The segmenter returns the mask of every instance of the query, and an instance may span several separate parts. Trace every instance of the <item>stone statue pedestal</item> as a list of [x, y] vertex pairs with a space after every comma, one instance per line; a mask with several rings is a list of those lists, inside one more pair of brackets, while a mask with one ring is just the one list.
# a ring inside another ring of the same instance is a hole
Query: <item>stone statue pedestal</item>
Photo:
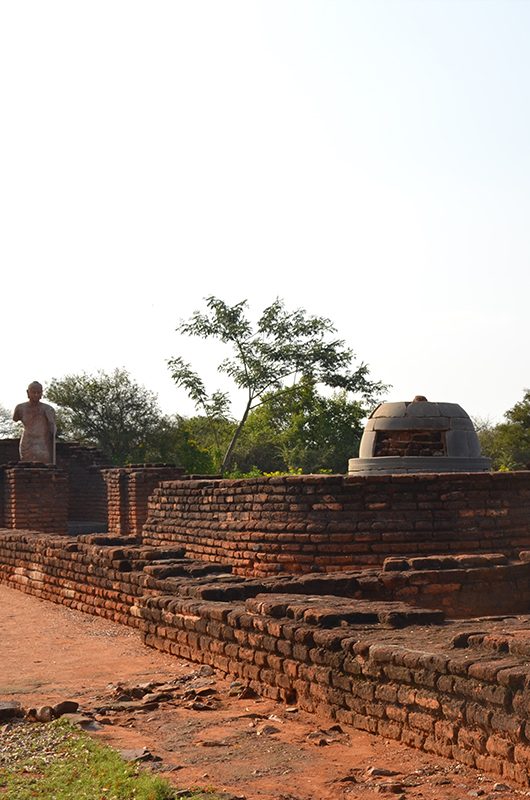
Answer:
[[68, 477], [66, 472], [53, 466], [30, 462], [20, 462], [14, 465], [8, 465], [3, 469], [0, 481], [3, 501], [0, 505], [0, 520], [3, 515], [3, 527], [11, 529], [40, 531], [48, 533], [67, 534], [68, 530]]
[[175, 465], [141, 464], [123, 468], [111, 468], [103, 472], [107, 487], [108, 529], [110, 534], [140, 536], [148, 514], [148, 502], [152, 493], [159, 485], [161, 481], [180, 480], [185, 470]]

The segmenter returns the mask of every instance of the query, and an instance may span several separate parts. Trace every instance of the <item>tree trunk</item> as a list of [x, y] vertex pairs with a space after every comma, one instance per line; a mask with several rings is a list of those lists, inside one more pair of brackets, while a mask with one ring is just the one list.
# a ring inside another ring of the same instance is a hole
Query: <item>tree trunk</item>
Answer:
[[250, 399], [243, 414], [243, 416], [236, 429], [225, 454], [221, 466], [221, 471], [224, 475], [232, 455], [232, 453], [245, 423], [249, 413], [252, 401]]

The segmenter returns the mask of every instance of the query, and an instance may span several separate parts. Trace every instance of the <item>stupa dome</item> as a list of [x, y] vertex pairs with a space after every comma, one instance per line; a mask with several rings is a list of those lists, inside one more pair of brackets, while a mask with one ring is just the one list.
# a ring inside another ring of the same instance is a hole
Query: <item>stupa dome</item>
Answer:
[[359, 458], [349, 459], [349, 473], [456, 472], [473, 472], [490, 470], [491, 461], [481, 456], [480, 444], [472, 420], [459, 404], [444, 402], [429, 402], [424, 396], [417, 396], [412, 402], [393, 402], [381, 403], [372, 413], [368, 420], [361, 440]]

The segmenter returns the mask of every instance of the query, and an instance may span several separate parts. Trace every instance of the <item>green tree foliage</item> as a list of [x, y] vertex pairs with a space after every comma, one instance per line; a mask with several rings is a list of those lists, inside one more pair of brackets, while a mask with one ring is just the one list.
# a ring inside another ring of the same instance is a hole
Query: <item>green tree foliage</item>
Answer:
[[214, 472], [214, 464], [208, 450], [195, 442], [192, 432], [186, 426], [186, 420], [177, 415], [167, 416], [162, 414], [155, 394], [133, 380], [126, 370], [116, 369], [110, 373], [100, 371], [94, 375], [83, 374], [71, 375], [52, 381], [47, 392], [47, 397], [58, 406], [58, 423], [61, 436], [67, 439], [97, 445], [114, 464], [154, 462], [175, 463], [185, 468], [186, 472], [200, 474]]
[[95, 444], [116, 464], [141, 460], [152, 438], [158, 434], [162, 418], [155, 394], [134, 381], [125, 369], [116, 369], [111, 373], [100, 371], [96, 375], [82, 374], [68, 375], [61, 379], [53, 379], [48, 388], [47, 397], [59, 407], [59, 422], [61, 434], [70, 439]]
[[530, 462], [530, 390], [525, 390], [524, 398], [505, 413], [506, 422], [494, 426], [480, 421], [477, 426], [477, 430], [483, 454], [492, 459], [494, 469], [524, 469], [529, 468]]
[[191, 441], [206, 452], [209, 460], [210, 468], [202, 470], [206, 472], [220, 473], [224, 454], [233, 436], [237, 424], [227, 417], [217, 416], [212, 418], [205, 415], [200, 415], [182, 420], [182, 427]]
[[162, 417], [158, 427], [147, 441], [143, 461], [152, 463], [152, 462], [175, 463], [184, 468], [186, 474], [210, 474], [216, 471], [215, 461], [205, 443], [198, 444], [192, 428], [188, 424], [188, 420], [178, 415]]
[[512, 408], [507, 411], [505, 415], [509, 423], [520, 426], [523, 431], [530, 431], [530, 390], [525, 388], [525, 393], [523, 399], [515, 404]]
[[20, 428], [12, 421], [12, 412], [10, 412], [4, 407], [0, 405], [0, 438], [14, 438], [20, 436]]
[[340, 390], [327, 397], [319, 393], [315, 382], [308, 378], [304, 378], [294, 386], [266, 396], [262, 405], [250, 413], [247, 423], [234, 456], [239, 469], [250, 469], [253, 465], [264, 471], [301, 471], [305, 473], [326, 471], [346, 473], [348, 459], [357, 455], [367, 409], [358, 401], [350, 399], [346, 391]]
[[[231, 348], [232, 354], [218, 365], [219, 371], [228, 375], [245, 395], [244, 411], [236, 426], [221, 463], [222, 471], [226, 470], [251, 411], [261, 405], [266, 395], [288, 389], [303, 378], [335, 388], [360, 394], [365, 400], [371, 399], [384, 388], [381, 383], [369, 381], [366, 363], [353, 368], [354, 355], [342, 340], [335, 336], [336, 330], [331, 321], [323, 317], [309, 316], [303, 308], [289, 312], [279, 298], [265, 309], [254, 327], [247, 316], [247, 302], [243, 301], [232, 306], [215, 297], [208, 297], [206, 301], [207, 309], [205, 313], [196, 311], [189, 320], [180, 322], [177, 331], [182, 334], [208, 339], [217, 339]], [[209, 395], [201, 378], [182, 357], [176, 356], [168, 362], [175, 383], [186, 390], [195, 403], [199, 413], [210, 419], [217, 419], [228, 416], [228, 397], [219, 391]]]

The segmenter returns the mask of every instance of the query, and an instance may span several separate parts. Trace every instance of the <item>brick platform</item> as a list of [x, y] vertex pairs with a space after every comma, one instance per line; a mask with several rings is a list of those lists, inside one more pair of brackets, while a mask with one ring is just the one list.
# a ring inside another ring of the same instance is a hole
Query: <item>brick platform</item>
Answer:
[[4, 467], [0, 471], [0, 488], [3, 496], [2, 511], [3, 525], [8, 528], [17, 529], [32, 528], [45, 532], [66, 533], [68, 525], [68, 477], [65, 472], [53, 466], [28, 462], [20, 462], [16, 465]]
[[[102, 453], [95, 447], [69, 442], [57, 441], [56, 446], [57, 467], [64, 471], [68, 477], [68, 522], [81, 522], [88, 521], [102, 525], [106, 525], [107, 519], [107, 507], [106, 488], [101, 471], [106, 462]], [[19, 463], [19, 439], [0, 439], [0, 467]], [[0, 525], [3, 518], [1, 499], [0, 501]]]
[[174, 465], [149, 465], [145, 464], [121, 468], [113, 468], [102, 471], [107, 489], [108, 527], [109, 532], [119, 535], [124, 534], [139, 535], [147, 518], [149, 497], [163, 480], [179, 478], [185, 470]]
[[530, 472], [372, 476], [304, 476], [235, 480], [164, 482], [152, 495], [143, 535], [144, 542], [151, 545], [183, 546], [192, 557], [229, 563], [235, 572], [246, 575], [271, 575], [279, 572], [302, 573], [314, 570], [330, 571], [380, 565], [388, 555], [410, 556], [431, 554], [497, 552], [511, 557], [530, 546]]
[[[60, 518], [52, 518], [50, 486], [57, 489], [57, 506], [66, 520], [60, 470], [18, 466], [4, 471], [4, 517], [19, 530], [0, 530], [0, 581], [28, 593], [138, 629], [147, 645], [238, 677], [262, 695], [292, 703], [329, 719], [461, 761], [516, 785], [530, 787], [530, 729], [526, 720], [530, 691], [530, 616], [525, 616], [530, 604], [530, 473], [391, 476], [310, 476], [245, 480], [164, 480], [168, 475], [148, 466], [108, 471], [109, 517], [120, 535], [56, 536], [19, 528], [51, 525], [54, 532], [62, 531]], [[39, 481], [48, 488], [38, 499]], [[142, 529], [141, 520], [148, 506], [148, 517]]]
[[[423, 564], [411, 561], [398, 573], [390, 560], [384, 570], [247, 580], [230, 574], [225, 567], [184, 558], [181, 549], [150, 548], [134, 537], [93, 536], [57, 537], [25, 531], [0, 531], [0, 581], [40, 597], [132, 626], [141, 632], [147, 645], [237, 676], [262, 695], [291, 703], [329, 719], [461, 761], [519, 786], [530, 786], [530, 732], [526, 715], [530, 693], [530, 616], [444, 622], [444, 612], [410, 605], [395, 598], [396, 589], [423, 577], [423, 585], [432, 585], [433, 560]], [[472, 586], [478, 572], [494, 586], [497, 577], [507, 595], [509, 574], [527, 593], [530, 581], [526, 559], [510, 565], [499, 555], [454, 559], [437, 570]]]

